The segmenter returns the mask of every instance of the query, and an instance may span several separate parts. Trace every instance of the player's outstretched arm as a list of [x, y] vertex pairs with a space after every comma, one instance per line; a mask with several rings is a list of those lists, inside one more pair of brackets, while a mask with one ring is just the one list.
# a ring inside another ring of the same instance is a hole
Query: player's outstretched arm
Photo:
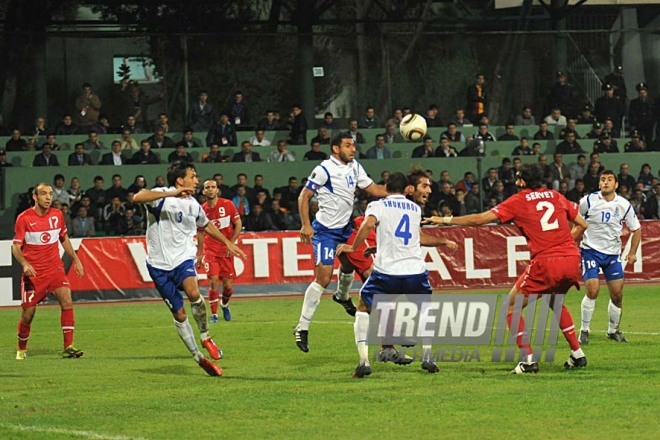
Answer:
[[456, 217], [451, 216], [445, 217], [433, 216], [424, 218], [421, 224], [453, 225], [466, 226], [479, 226], [498, 221], [498, 217], [490, 210], [485, 212]]
[[628, 263], [634, 264], [638, 260], [636, 255], [639, 245], [641, 241], [641, 227], [632, 232], [630, 252], [626, 255], [625, 260]]
[[84, 268], [73, 247], [69, 239], [68, 235], [65, 235], [61, 242], [64, 249], [65, 253], [71, 257], [74, 262], [76, 274], [80, 277], [84, 277]]
[[346, 244], [341, 244], [337, 247], [336, 254], [337, 256], [343, 253], [350, 253], [355, 251], [364, 241], [368, 235], [374, 228], [376, 224], [377, 220], [373, 215], [370, 215], [365, 217], [364, 221], [362, 223], [353, 243], [352, 245]]
[[363, 189], [366, 192], [370, 195], [374, 197], [383, 198], [387, 197], [389, 194], [386, 189], [386, 185], [380, 185], [373, 183], [370, 185]]
[[155, 191], [148, 189], [142, 189], [139, 193], [135, 194], [133, 200], [137, 203], [147, 203], [164, 198], [169, 197], [177, 197], [183, 195], [189, 195], [194, 194], [196, 188], [188, 187], [180, 187], [167, 191]]
[[214, 238], [222, 242], [226, 246], [229, 253], [235, 256], [245, 259], [246, 255], [236, 244], [232, 242], [223, 235], [217, 228], [213, 223], [209, 222], [203, 230]]
[[311, 223], [309, 215], [309, 201], [314, 194], [314, 192], [307, 188], [303, 188], [299, 196], [298, 201], [299, 213], [301, 220], [302, 228], [301, 226], [300, 236], [301, 242], [305, 244], [310, 244], [313, 236], [314, 232], [311, 226]]
[[420, 235], [420, 242], [421, 246], [433, 247], [446, 246], [448, 251], [447, 254], [452, 255], [458, 248], [457, 243], [453, 241], [440, 236], [436, 236], [425, 233], [422, 231]]
[[21, 249], [21, 245], [13, 243], [12, 246], [12, 254], [21, 265], [23, 269], [23, 274], [29, 277], [35, 276], [36, 274], [35, 270], [31, 265], [26, 259]]

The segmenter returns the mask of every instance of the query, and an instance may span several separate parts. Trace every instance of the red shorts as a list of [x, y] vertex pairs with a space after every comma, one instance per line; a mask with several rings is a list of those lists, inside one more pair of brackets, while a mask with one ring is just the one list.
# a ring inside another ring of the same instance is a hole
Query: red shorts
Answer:
[[373, 263], [373, 259], [371, 256], [365, 257], [363, 252], [367, 249], [367, 244], [363, 243], [355, 252], [345, 254], [348, 260], [351, 264], [362, 280], [363, 282], [367, 279], [364, 275], [371, 267]]
[[62, 266], [48, 272], [39, 274], [33, 277], [28, 277], [24, 275], [22, 278], [21, 295], [21, 304], [23, 308], [35, 306], [43, 300], [44, 300], [48, 293], [53, 293], [56, 289], [64, 287], [71, 288], [68, 279]]
[[204, 255], [203, 260], [205, 270], [208, 276], [217, 276], [221, 278], [225, 278], [234, 279], [235, 277], [234, 257], [225, 255], [221, 256], [212, 255]]
[[579, 255], [574, 256], [550, 257], [538, 257], [532, 260], [530, 264], [525, 271], [518, 279], [516, 283], [516, 289], [526, 295], [535, 294], [552, 293], [565, 294], [573, 285], [579, 290], [582, 278], [581, 267], [581, 259]]

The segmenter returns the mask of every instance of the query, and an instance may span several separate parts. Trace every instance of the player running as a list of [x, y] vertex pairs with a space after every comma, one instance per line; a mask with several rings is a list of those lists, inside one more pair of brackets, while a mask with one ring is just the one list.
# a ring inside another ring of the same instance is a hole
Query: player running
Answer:
[[[218, 323], [218, 305], [219, 301], [225, 321], [231, 321], [231, 314], [228, 304], [233, 293], [233, 279], [235, 278], [234, 257], [228, 253], [227, 248], [224, 243], [217, 240], [211, 236], [205, 238], [206, 233], [200, 229], [197, 236], [198, 241], [197, 256], [197, 267], [204, 263], [205, 270], [210, 280], [209, 301], [211, 312], [211, 323]], [[207, 217], [222, 234], [233, 243], [236, 243], [242, 229], [242, 223], [239, 213], [231, 200], [220, 198], [220, 191], [214, 179], [209, 179], [204, 182], [203, 193], [208, 201], [201, 205]], [[220, 285], [222, 279], [222, 298], [220, 302], [218, 289]]]
[[607, 337], [612, 340], [624, 343], [628, 341], [619, 330], [622, 311], [622, 294], [624, 282], [624, 268], [621, 263], [620, 253], [622, 244], [621, 237], [624, 221], [632, 233], [630, 250], [625, 259], [626, 263], [634, 264], [636, 260], [636, 253], [641, 240], [641, 225], [629, 201], [615, 193], [618, 187], [618, 178], [612, 170], [601, 171], [599, 182], [600, 191], [589, 194], [580, 200], [580, 213], [585, 219], [589, 227], [586, 231], [578, 227], [573, 229], [574, 238], [578, 239], [584, 233], [581, 244], [583, 276], [587, 290], [581, 304], [582, 323], [579, 339], [581, 344], [585, 345], [589, 344], [590, 325], [599, 291], [598, 273], [601, 268], [605, 276], [610, 296], [610, 301], [608, 306], [609, 322]]
[[135, 203], [146, 203], [149, 213], [147, 233], [147, 268], [161, 296], [173, 315], [175, 327], [180, 337], [193, 356], [195, 361], [211, 376], [222, 376], [222, 371], [219, 366], [205, 358], [198, 348], [193, 331], [186, 314], [181, 293], [182, 290], [191, 302], [191, 309], [199, 330], [202, 343], [212, 358], [217, 360], [221, 358], [222, 353], [209, 335], [206, 306], [198, 287], [195, 268], [196, 248], [193, 239], [198, 227], [202, 228], [214, 238], [224, 243], [229, 253], [242, 257], [246, 256], [236, 245], [228, 240], [208, 219], [204, 211], [193, 196], [199, 181], [193, 164], [177, 161], [170, 165], [167, 173], [168, 187], [141, 190], [134, 197]]
[[[372, 273], [360, 290], [360, 300], [355, 317], [354, 332], [360, 361], [352, 377], [361, 378], [372, 373], [368, 358], [367, 334], [369, 325], [369, 316], [374, 294], [405, 294], [428, 295], [432, 294], [421, 246], [438, 246], [448, 243], [444, 238], [420, 234], [421, 208], [404, 196], [408, 182], [407, 176], [397, 172], [390, 175], [386, 184], [388, 195], [385, 199], [374, 201], [368, 205], [364, 220], [353, 244], [341, 244], [336, 251], [338, 255], [353, 253], [360, 247], [367, 236], [378, 224], [376, 232], [378, 248]], [[431, 358], [431, 345], [422, 345], [422, 368], [430, 373], [437, 373], [440, 369]]]
[[27, 346], [31, 329], [31, 324], [35, 314], [37, 305], [50, 293], [58, 300], [61, 310], [61, 324], [64, 343], [63, 358], [80, 358], [84, 353], [73, 346], [75, 320], [70, 287], [60, 255], [58, 242], [62, 244], [63, 249], [73, 261], [76, 274], [80, 277], [84, 277], [84, 269], [70, 242], [63, 214], [59, 209], [51, 208], [53, 197], [53, 189], [48, 183], [39, 183], [33, 190], [32, 197], [35, 203], [34, 207], [23, 212], [16, 218], [14, 239], [12, 245], [12, 254], [22, 267], [21, 300], [22, 313], [18, 325], [18, 346], [16, 356], [16, 360], [25, 360], [27, 356]]
[[[353, 208], [355, 190], [359, 187], [373, 197], [383, 197], [387, 194], [383, 185], [375, 185], [363, 168], [354, 158], [356, 151], [355, 143], [350, 135], [343, 133], [334, 137], [331, 143], [332, 154], [330, 158], [322, 162], [314, 168], [305, 187], [299, 197], [298, 202], [302, 225], [300, 236], [303, 243], [313, 245], [315, 264], [315, 279], [306, 290], [299, 321], [294, 331], [296, 345], [303, 352], [309, 352], [308, 339], [309, 326], [325, 289], [329, 284], [333, 274], [335, 251], [338, 245], [346, 242], [351, 232], [350, 218]], [[333, 300], [343, 306], [347, 313], [354, 315], [355, 307], [350, 298], [347, 287], [343, 296], [333, 296]], [[353, 272], [350, 268], [340, 267], [339, 284], [350, 287], [353, 277]], [[313, 196], [317, 196], [319, 207], [314, 223], [310, 223], [309, 210], [309, 201]]]
[[[579, 251], [571, 235], [570, 221], [586, 229], [587, 224], [578, 211], [578, 205], [569, 201], [556, 191], [542, 188], [543, 174], [541, 168], [535, 164], [525, 164], [516, 175], [516, 185], [522, 190], [490, 210], [485, 212], [458, 217], [430, 217], [424, 221], [448, 225], [477, 226], [498, 221], [502, 223], [513, 222], [526, 238], [531, 252], [530, 264], [511, 290], [509, 297], [509, 309], [507, 320], [510, 328], [512, 319], [514, 300], [517, 295], [524, 294], [523, 308], [527, 303], [527, 297], [531, 295], [552, 294], [566, 294], [572, 285], [578, 288], [581, 277]], [[564, 366], [566, 368], [578, 368], [587, 366], [587, 360], [577, 338], [572, 317], [567, 307], [562, 305], [560, 320], [560, 328], [572, 351]], [[524, 329], [517, 335], [517, 344], [522, 354], [527, 353], [527, 360], [519, 363], [511, 372], [515, 374], [536, 373], [539, 369], [538, 362], [533, 359], [532, 348], [525, 340]], [[521, 315], [518, 328], [525, 329], [524, 320]]]

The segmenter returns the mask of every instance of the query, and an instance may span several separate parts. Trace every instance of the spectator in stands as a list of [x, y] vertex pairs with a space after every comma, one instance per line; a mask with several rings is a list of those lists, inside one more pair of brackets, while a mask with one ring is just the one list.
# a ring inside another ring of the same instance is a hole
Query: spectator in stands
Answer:
[[350, 134], [357, 146], [358, 145], [363, 145], [365, 142], [364, 136], [358, 131], [358, 123], [357, 119], [352, 119], [350, 120], [349, 121], [349, 125], [348, 134]]
[[125, 236], [136, 236], [143, 235], [144, 231], [143, 222], [141, 218], [134, 213], [136, 213], [135, 209], [126, 208], [123, 216], [115, 226], [115, 231], [116, 235]]
[[[574, 116], [574, 110], [573, 106], [574, 100], [574, 95], [573, 86], [569, 83], [568, 83], [566, 75], [562, 72], [557, 72], [556, 77], [557, 78], [556, 82], [550, 90], [548, 95], [547, 106], [550, 109], [559, 109], [562, 115]], [[560, 125], [566, 125], [565, 124], [558, 124]]]
[[500, 142], [501, 141], [513, 141], [513, 140], [517, 141], [520, 139], [515, 133], [515, 128], [514, 124], [510, 123], [508, 123], [505, 127], [505, 133], [499, 137]]
[[323, 121], [319, 124], [319, 128], [322, 127], [326, 129], [327, 130], [335, 130], [339, 129], [339, 127], [338, 123], [334, 120], [334, 116], [332, 112], [326, 112], [324, 115]]
[[134, 138], [132, 137], [132, 133], [130, 129], [122, 130], [121, 150], [129, 150], [133, 151], [138, 149], [138, 145]]
[[307, 122], [301, 106], [297, 104], [292, 107], [288, 122], [288, 126], [290, 130], [289, 139], [289, 143], [292, 145], [306, 145], [307, 143], [306, 133], [307, 129]]
[[235, 154], [232, 159], [232, 162], [257, 162], [261, 161], [260, 154], [252, 150], [252, 144], [248, 141], [243, 141], [241, 144], [241, 151]]
[[32, 130], [31, 135], [35, 137], [44, 136], [46, 136], [49, 132], [49, 131], [46, 125], [46, 119], [43, 117], [37, 117], [35, 120], [34, 127]]
[[190, 129], [186, 129], [183, 135], [183, 139], [176, 144], [175, 147], [179, 145], [183, 145], [186, 148], [196, 148], [200, 147], [200, 144], [196, 141], [194, 139], [194, 134], [192, 130]]
[[163, 130], [164, 134], [168, 134], [171, 130], [172, 132], [169, 121], [169, 116], [165, 113], [159, 113], [157, 122], [156, 122], [155, 126], [154, 131], [157, 131], [159, 128]]
[[465, 110], [462, 108], [459, 108], [455, 109], [453, 118], [450, 119], [449, 123], [453, 123], [456, 127], [471, 126], [473, 125], [471, 121], [467, 118], [465, 114]]
[[297, 217], [293, 215], [286, 209], [280, 206], [280, 200], [271, 200], [271, 215], [273, 222], [275, 226], [278, 230], [295, 230], [300, 229], [300, 221]]
[[214, 108], [208, 101], [208, 94], [206, 90], [201, 90], [196, 101], [191, 106], [189, 113], [189, 119], [188, 124], [191, 130], [195, 132], [208, 132], [212, 128], [214, 121]]
[[122, 127], [122, 131], [129, 130], [133, 134], [139, 134], [146, 133], [142, 122], [138, 121], [136, 117], [132, 114], [128, 114], [126, 118], [124, 125]]
[[201, 156], [202, 163], [222, 163], [227, 162], [227, 156], [222, 155], [219, 145], [216, 143], [214, 143], [209, 147], [209, 151]]
[[140, 143], [140, 150], [133, 154], [131, 161], [132, 164], [159, 164], [160, 160], [158, 156], [151, 150], [151, 144], [149, 139], [143, 139]]
[[74, 152], [68, 156], [68, 166], [77, 166], [94, 165], [90, 155], [85, 152], [84, 143], [76, 143], [74, 147]]
[[540, 155], [542, 152], [542, 147], [540, 143], [538, 142], [536, 142], [532, 144], [532, 154], [536, 156]]
[[420, 145], [414, 148], [412, 151], [411, 157], [416, 158], [422, 158], [435, 157], [435, 153], [434, 144], [432, 137], [427, 134], [423, 139], [423, 144]]
[[99, 117], [98, 122], [90, 126], [90, 130], [95, 130], [99, 135], [108, 134], [112, 134], [117, 133], [117, 129], [111, 126], [110, 121], [108, 115], [104, 114], [100, 114]]
[[621, 101], [624, 106], [627, 98], [627, 90], [623, 73], [623, 68], [621, 65], [617, 65], [611, 73], [607, 75], [604, 79], [604, 83], [612, 85], [614, 89], [614, 95], [618, 97]]
[[255, 135], [250, 138], [250, 143], [254, 146], [260, 146], [267, 147], [271, 146], [271, 142], [265, 136], [265, 131], [263, 130], [258, 129], [255, 131]]
[[502, 182], [506, 187], [511, 185], [515, 185], [516, 178], [515, 175], [516, 170], [513, 168], [511, 159], [506, 157], [502, 159], [500, 168], [498, 166], [498, 180]]
[[[489, 97], [485, 89], [485, 76], [481, 73], [477, 73], [475, 83], [467, 88], [467, 106], [469, 119], [474, 125], [478, 124], [482, 116], [485, 116], [488, 110]], [[458, 126], [462, 126], [464, 124], [459, 124], [456, 120]]]
[[54, 176], [52, 190], [53, 188], [53, 201], [57, 200], [62, 204], [66, 204], [70, 203], [72, 199], [70, 195], [64, 186], [65, 184], [65, 179], [64, 175], [58, 173]]
[[375, 138], [375, 143], [366, 153], [367, 159], [389, 159], [393, 157], [390, 150], [385, 147], [385, 138], [382, 134], [378, 134]]
[[107, 200], [111, 200], [115, 197], [118, 197], [123, 204], [127, 199], [128, 190], [122, 186], [122, 177], [118, 174], [114, 174], [112, 177], [112, 183], [110, 187], [106, 191], [105, 195]]
[[245, 101], [244, 96], [240, 90], [236, 90], [232, 98], [224, 108], [223, 113], [227, 114], [231, 122], [237, 130], [243, 130], [251, 127], [247, 102]]
[[160, 128], [156, 128], [154, 134], [148, 138], [151, 145], [151, 149], [170, 148], [174, 148], [175, 144], [173, 140], [169, 137], [165, 135], [164, 129]]
[[368, 198], [360, 198], [354, 205], [353, 211], [352, 214], [352, 218], [360, 217], [365, 215], [367, 207], [369, 202]]
[[551, 173], [552, 181], [552, 188], [558, 191], [560, 182], [566, 177], [570, 177], [570, 171], [567, 165], [563, 161], [563, 154], [555, 152], [553, 155], [553, 162], [549, 165]]
[[364, 114], [358, 117], [358, 128], [365, 129], [370, 129], [383, 127], [379, 116], [375, 114], [375, 108], [372, 106], [367, 106], [365, 110]]
[[581, 146], [576, 139], [576, 133], [573, 131], [567, 131], [564, 141], [560, 142], [556, 147], [556, 153], [565, 154], [574, 154], [585, 153]]
[[60, 166], [57, 156], [53, 155], [49, 144], [44, 144], [44, 147], [41, 153], [38, 154], [34, 157], [32, 165], [33, 167], [56, 166]]
[[321, 144], [322, 145], [330, 145], [331, 139], [331, 137], [329, 133], [327, 128], [323, 126], [322, 126], [318, 128], [317, 137], [316, 135], [313, 139], [312, 137], [311, 143], [317, 142]]
[[544, 118], [544, 122], [545, 122], [550, 126], [567, 126], [567, 121], [566, 117], [562, 114], [561, 109], [557, 107], [553, 107], [549, 115]]
[[569, 185], [567, 181], [566, 180], [562, 180], [559, 184], [559, 187], [558, 192], [564, 196], [565, 198], [568, 194], [569, 188]]
[[602, 135], [607, 134], [614, 138], [616, 138], [620, 137], [620, 133], [619, 132], [615, 127], [613, 120], [610, 118], [606, 118], [603, 123], [603, 131]]
[[7, 167], [11, 167], [14, 165], [7, 160], [7, 154], [6, 150], [2, 149], [0, 151], [0, 168]]
[[78, 96], [75, 102], [76, 116], [75, 121], [82, 133], [86, 132], [92, 125], [98, 122], [101, 106], [101, 101], [97, 94], [93, 94], [91, 83], [84, 83], [82, 86], [82, 94]]
[[[480, 195], [480, 186], [476, 181], [471, 186], [469, 191], [465, 193], [464, 199], [465, 205], [466, 214], [471, 214], [479, 212], [483, 210], [479, 201]], [[459, 204], [461, 201], [459, 196], [459, 192], [464, 190], [461, 188], [457, 188], [456, 193], [456, 197]]]
[[596, 121], [596, 120], [592, 113], [593, 109], [591, 105], [589, 104], [588, 104], [583, 107], [581, 111], [581, 115], [578, 117], [577, 122], [579, 124], [589, 124], [593, 125]]
[[495, 184], [498, 180], [498, 172], [497, 168], [492, 167], [487, 170], [487, 175], [482, 179], [481, 184], [481, 188], [483, 188], [484, 194], [489, 194]]
[[474, 180], [474, 175], [472, 172], [468, 171], [469, 172], [464, 173], [464, 178], [456, 184], [456, 189], [462, 189], [465, 193], [469, 192], [472, 187]]
[[168, 163], [172, 163], [177, 161], [181, 161], [191, 163], [194, 161], [192, 155], [188, 153], [184, 145], [179, 143], [176, 147], [175, 151], [171, 152], [168, 156]]
[[90, 131], [88, 134], [88, 138], [83, 144], [86, 151], [92, 151], [102, 149], [104, 148], [103, 144], [100, 142], [98, 134], [96, 131]]
[[548, 164], [548, 160], [547, 156], [542, 154], [542, 155], [538, 156], [538, 164], [541, 168], [543, 173], [543, 180], [545, 183], [547, 188], [551, 188], [552, 179], [551, 178], [551, 172]]
[[586, 158], [584, 154], [579, 154], [577, 157], [577, 162], [569, 166], [569, 173], [574, 186], [574, 182], [578, 179], [583, 179], [588, 171], [588, 165], [586, 161]]
[[386, 124], [386, 129], [383, 135], [385, 139], [386, 144], [396, 143], [400, 143], [405, 142], [405, 140], [399, 131], [397, 126], [393, 124]]
[[600, 168], [598, 163], [594, 162], [590, 163], [588, 171], [583, 180], [586, 192], [589, 193], [593, 192], [598, 191], [599, 187], [600, 170], [598, 169]]
[[522, 137], [520, 140], [520, 145], [514, 148], [514, 149], [511, 154], [515, 156], [519, 156], [532, 155], [533, 151], [529, 144], [529, 141], [527, 137]]
[[250, 213], [250, 208], [249, 197], [247, 196], [247, 192], [246, 187], [241, 185], [236, 188], [236, 195], [232, 199], [232, 201], [236, 207], [239, 214], [241, 218], [243, 224], [245, 224], [246, 218]]
[[267, 198], [268, 205], [264, 205], [264, 209], [270, 209], [270, 191], [264, 187], [264, 178], [262, 174], [257, 174], [254, 176], [252, 192], [254, 198], [257, 193], [263, 191]]
[[207, 147], [215, 143], [222, 147], [233, 146], [237, 146], [237, 139], [235, 130], [233, 126], [229, 121], [228, 115], [222, 114], [219, 119], [208, 132], [206, 139]]
[[42, 150], [45, 145], [47, 145], [50, 147], [51, 151], [58, 151], [62, 148], [57, 142], [56, 135], [54, 134], [48, 134], [46, 137], [46, 142], [36, 149]]
[[168, 186], [166, 181], [165, 176], [161, 175], [157, 175], [159, 176], [156, 176], [155, 181], [154, 188], [163, 188], [167, 186]]
[[532, 112], [531, 107], [526, 105], [522, 109], [521, 114], [516, 115], [514, 122], [516, 126], [535, 126], [536, 124], [535, 118]]
[[77, 134], [78, 130], [78, 126], [75, 124], [73, 122], [72, 116], [69, 114], [65, 114], [63, 117], [62, 122], [56, 127], [55, 132], [58, 135], [70, 135]]
[[[489, 192], [484, 191], [485, 196], [486, 194], [486, 199], [485, 203], [488, 203], [488, 199], [492, 198], [496, 199], [498, 204], [502, 202], [506, 198], [505, 193], [505, 188], [503, 182], [497, 180]], [[484, 208], [485, 210], [485, 205]]]
[[115, 196], [109, 199], [112, 200], [103, 207], [102, 215], [103, 223], [103, 231], [109, 235], [119, 235], [117, 231], [117, 226], [125, 214], [125, 209], [123, 204], [119, 197]]
[[603, 132], [603, 127], [601, 123], [599, 122], [594, 122], [590, 131], [585, 137], [589, 139], [598, 139], [602, 136]]
[[597, 120], [602, 122], [607, 118], [611, 118], [613, 122], [614, 127], [617, 131], [620, 130], [623, 114], [624, 116], [624, 105], [622, 99], [615, 95], [614, 85], [606, 83], [602, 85], [603, 95], [596, 100], [595, 104], [594, 115]]
[[119, 166], [128, 163], [128, 157], [123, 154], [122, 150], [121, 141], [116, 140], [111, 143], [111, 152], [104, 154], [99, 164], [102, 165], [114, 165]]
[[660, 183], [656, 182], [654, 188], [646, 194], [646, 201], [642, 204], [641, 210], [645, 219], [660, 219]]
[[544, 120], [539, 123], [539, 130], [534, 134], [533, 139], [536, 140], [554, 140], [554, 136], [553, 133], [548, 130], [548, 123]]
[[620, 189], [623, 184], [628, 188], [633, 188], [636, 182], [635, 178], [629, 174], [629, 165], [626, 163], [621, 163], [619, 169], [618, 180]]
[[652, 173], [652, 169], [649, 163], [644, 163], [641, 168], [640, 173], [637, 180], [637, 183], [642, 183], [644, 186], [644, 191], [648, 191], [652, 188], [653, 180], [655, 178]]
[[28, 151], [28, 146], [26, 140], [21, 138], [21, 133], [19, 129], [16, 128], [11, 131], [11, 136], [9, 140], [5, 144], [5, 151]]
[[575, 133], [576, 139], [580, 139], [579, 133], [577, 131], [577, 120], [574, 118], [567, 118], [567, 124], [560, 132], [560, 136], [561, 138], [565, 138], [567, 132], [572, 131]]
[[298, 188], [299, 190], [298, 179], [294, 176], [290, 176], [288, 180], [288, 186], [279, 187], [274, 192], [281, 194], [281, 206], [286, 209], [293, 213], [298, 213], [298, 206], [297, 201], [299, 193]]
[[254, 199], [254, 193], [253, 189], [247, 185], [247, 175], [244, 173], [238, 173], [236, 176], [236, 184], [230, 188], [230, 192], [234, 197], [237, 193], [240, 186], [245, 188], [248, 199]]
[[602, 137], [594, 142], [594, 147], [593, 151], [600, 153], [618, 153], [619, 151], [616, 141], [612, 139], [612, 137], [608, 134], [603, 134]]
[[94, 186], [86, 191], [85, 195], [89, 197], [90, 201], [90, 210], [89, 214], [98, 219], [103, 218], [100, 214], [103, 208], [109, 199], [107, 196], [106, 190], [104, 188], [104, 180], [102, 176], [98, 175], [94, 177]]
[[268, 110], [265, 117], [259, 121], [257, 125], [257, 129], [267, 131], [273, 131], [281, 129], [279, 122], [275, 116], [275, 112], [271, 110]]
[[600, 156], [598, 152], [594, 152], [590, 153], [590, 165], [594, 163], [598, 163], [598, 172], [600, 173], [605, 170], [605, 167], [600, 160]]
[[439, 107], [435, 104], [431, 104], [427, 110], [424, 118], [426, 119], [427, 127], [440, 127], [444, 125], [439, 115]]
[[449, 139], [445, 137], [441, 137], [439, 145], [436, 149], [434, 153], [435, 157], [457, 157], [458, 153], [454, 147], [450, 145]]
[[280, 139], [277, 143], [277, 149], [269, 154], [267, 161], [270, 162], [291, 162], [295, 161], [295, 154], [288, 150], [286, 141]]
[[580, 201], [587, 193], [585, 190], [585, 187], [583, 179], [579, 178], [575, 180], [574, 188], [567, 192], [567, 199], [576, 203], [579, 203]]
[[459, 142], [464, 144], [466, 141], [466, 139], [462, 132], [457, 130], [457, 124], [454, 122], [449, 122], [447, 126], [447, 130], [442, 133], [440, 137], [443, 138], [443, 137], [448, 139], [450, 143]]
[[84, 206], [79, 206], [76, 217], [72, 221], [72, 226], [71, 237], [91, 237], [96, 235], [95, 224], [95, 219], [88, 216], [88, 209]]
[[630, 200], [631, 206], [635, 213], [640, 219], [644, 219], [642, 208], [646, 202], [646, 198], [644, 193], [641, 188], [635, 188], [632, 193]]
[[632, 128], [638, 131], [641, 135], [642, 140], [647, 143], [652, 142], [653, 129], [656, 119], [659, 115], [654, 115], [654, 105], [653, 101], [649, 96], [649, 88], [647, 84], [643, 82], [636, 85], [636, 89], [638, 93], [638, 97], [630, 101], [629, 112], [629, 122]]
[[127, 189], [129, 193], [137, 194], [140, 191], [146, 187], [146, 180], [144, 176], [142, 175], [136, 175], [134, 179], [134, 181]]
[[646, 151], [646, 146], [642, 138], [641, 133], [637, 130], [633, 130], [630, 134], [631, 140], [624, 145], [624, 152], [642, 152]]
[[[137, 83], [129, 80], [122, 81], [122, 90], [124, 93], [124, 114], [135, 116], [136, 123], [141, 125], [144, 129], [148, 129], [147, 125], [151, 122], [148, 117], [148, 107], [153, 104], [162, 100], [164, 96], [164, 92], [162, 92], [157, 96], [151, 97], [144, 93], [142, 91]], [[134, 135], [137, 132], [133, 131]]]
[[473, 136], [474, 139], [479, 139], [484, 141], [485, 142], [495, 142], [496, 140], [495, 136], [489, 132], [489, 129], [488, 124], [484, 123], [479, 123], [478, 128], [478, 130]]
[[392, 113], [392, 115], [386, 122], [386, 126], [388, 125], [392, 125], [398, 128], [404, 115], [403, 114], [403, 110], [400, 108], [395, 108]]
[[328, 156], [325, 152], [321, 151], [321, 144], [317, 141], [313, 141], [310, 150], [306, 152], [304, 156], [303, 155], [303, 160], [316, 161], [320, 161], [324, 160], [328, 158]]
[[273, 220], [268, 212], [264, 211], [262, 205], [253, 205], [251, 213], [247, 217], [245, 223], [245, 230], [254, 232], [269, 231], [276, 230]]

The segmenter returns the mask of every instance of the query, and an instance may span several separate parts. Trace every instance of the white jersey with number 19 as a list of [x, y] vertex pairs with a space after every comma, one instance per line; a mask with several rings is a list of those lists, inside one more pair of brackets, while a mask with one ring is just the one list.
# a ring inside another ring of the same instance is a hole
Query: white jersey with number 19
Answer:
[[594, 192], [582, 198], [579, 205], [580, 213], [585, 219], [588, 224], [580, 247], [597, 251], [607, 255], [619, 255], [621, 251], [621, 234], [624, 220], [630, 230], [634, 232], [641, 227], [638, 219], [629, 201], [617, 194], [612, 201], [605, 200], [600, 192]]
[[374, 263], [374, 270], [382, 274], [398, 276], [405, 275], [414, 275], [424, 273], [426, 268], [420, 243], [421, 210], [419, 206], [402, 195], [391, 195], [386, 198], [372, 202], [368, 206], [364, 217], [374, 216], [377, 220], [376, 233], [378, 249]]

